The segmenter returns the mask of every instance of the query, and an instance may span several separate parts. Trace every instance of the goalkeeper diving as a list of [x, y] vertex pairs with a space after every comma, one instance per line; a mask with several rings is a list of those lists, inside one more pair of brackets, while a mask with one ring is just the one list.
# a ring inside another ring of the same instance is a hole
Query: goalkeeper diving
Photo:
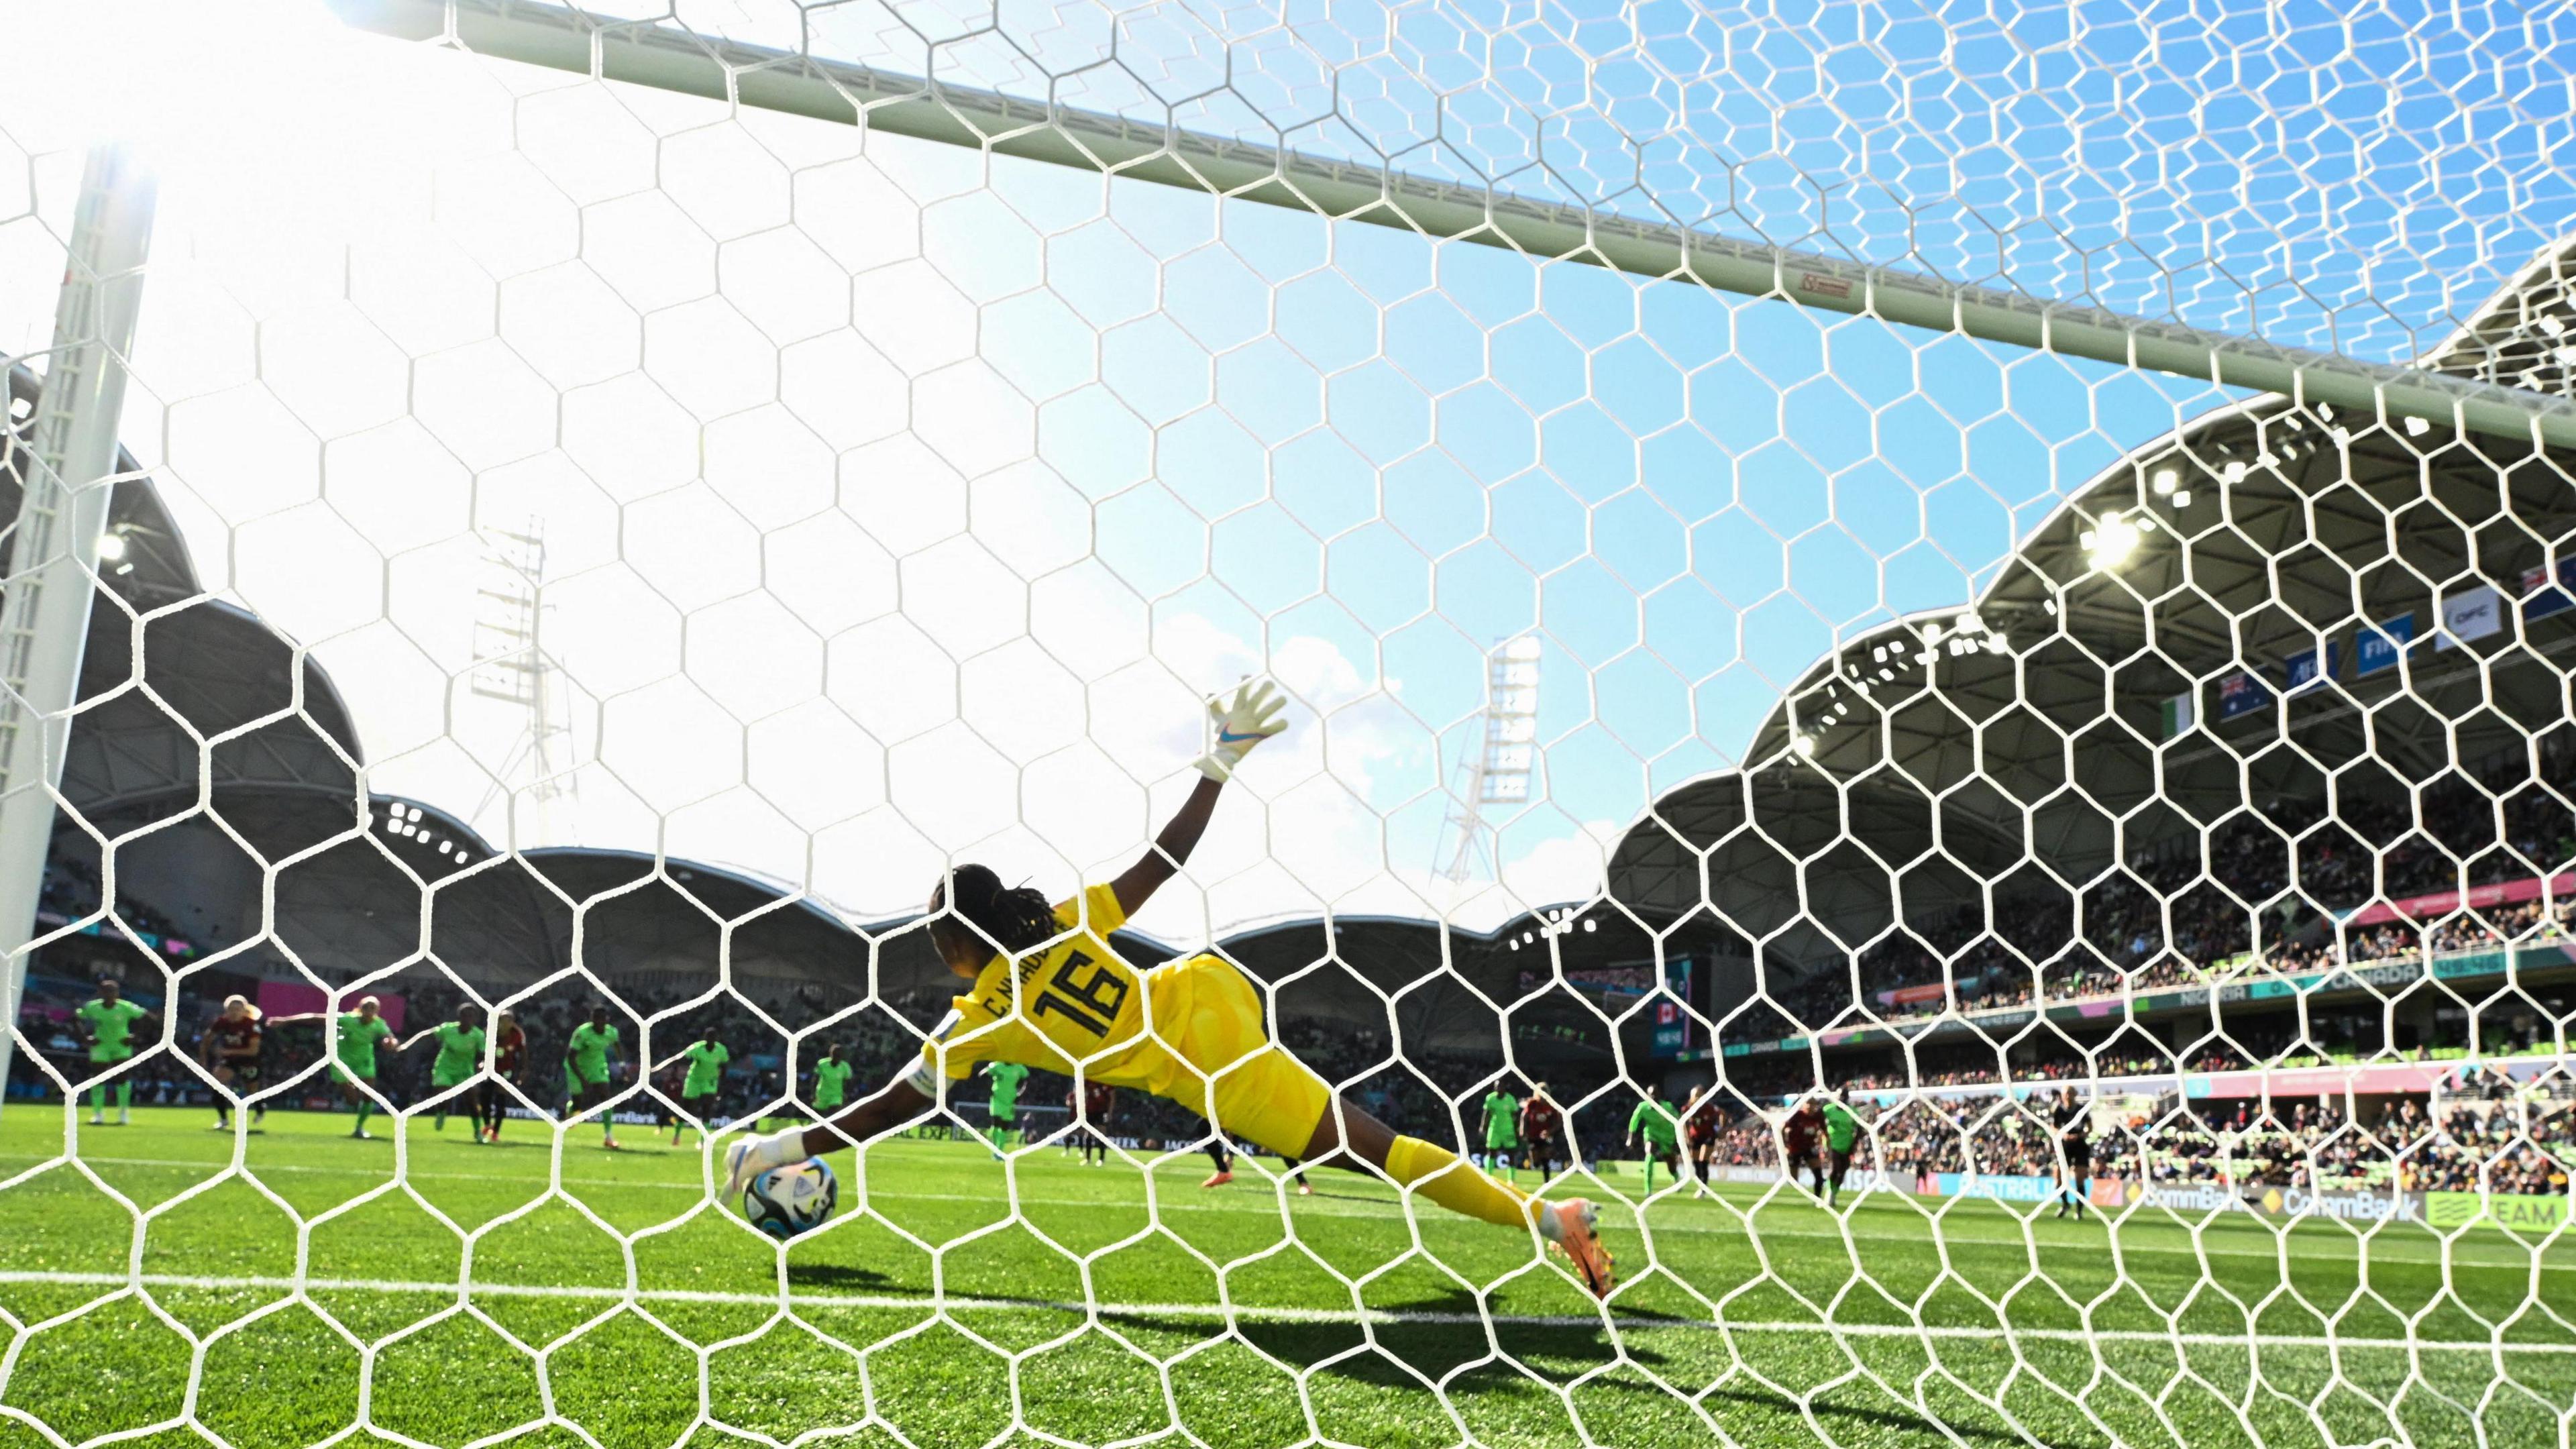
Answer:
[[1084, 1081], [1154, 1093], [1208, 1117], [1221, 1133], [1306, 1162], [1377, 1173], [1446, 1209], [1529, 1233], [1560, 1251], [1592, 1293], [1606, 1297], [1613, 1285], [1613, 1263], [1596, 1235], [1596, 1208], [1583, 1198], [1547, 1202], [1499, 1182], [1439, 1145], [1398, 1133], [1332, 1088], [1267, 1036], [1261, 994], [1233, 964], [1207, 953], [1137, 972], [1115, 954], [1105, 940], [1179, 871], [1201, 839], [1224, 785], [1249, 751], [1286, 728], [1276, 687], [1260, 682], [1209, 704], [1212, 746], [1195, 764], [1202, 778], [1144, 856], [1116, 878], [1054, 906], [1032, 888], [1005, 889], [992, 869], [971, 863], [950, 870], [929, 897], [930, 940], [952, 972], [973, 982], [905, 1074], [825, 1123], [738, 1142], [728, 1152], [728, 1197], [738, 1197], [759, 1173], [869, 1141], [911, 1124], [939, 1106], [942, 1079], [964, 1081], [983, 1063], [1002, 1061], [1071, 1075], [1081, 1062]]

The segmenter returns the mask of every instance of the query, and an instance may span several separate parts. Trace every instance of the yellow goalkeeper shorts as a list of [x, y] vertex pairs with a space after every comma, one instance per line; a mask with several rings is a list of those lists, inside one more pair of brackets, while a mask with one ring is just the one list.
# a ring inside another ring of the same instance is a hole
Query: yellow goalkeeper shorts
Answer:
[[1303, 1156], [1332, 1100], [1332, 1089], [1313, 1071], [1273, 1043], [1265, 1029], [1260, 994], [1237, 968], [1219, 958], [1201, 955], [1154, 972], [1156, 1034], [1172, 1045], [1181, 1062], [1161, 1094], [1204, 1114], [1213, 1105], [1215, 1121], [1229, 1134], [1281, 1155]]

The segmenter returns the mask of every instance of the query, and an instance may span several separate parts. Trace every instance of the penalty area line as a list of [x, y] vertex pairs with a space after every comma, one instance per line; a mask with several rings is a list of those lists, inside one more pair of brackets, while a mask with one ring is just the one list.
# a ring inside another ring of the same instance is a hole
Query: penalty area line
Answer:
[[[0, 1284], [80, 1287], [408, 1295], [454, 1298], [463, 1290], [480, 1297], [854, 1311], [1043, 1312], [1114, 1319], [1184, 1318], [1211, 1321], [1372, 1326], [1600, 1328], [1603, 1316], [1309, 1308], [1191, 1303], [1141, 1304], [955, 1295], [939, 1298], [916, 1295], [666, 1289], [627, 1290], [602, 1286], [369, 1280], [364, 1279], [0, 1270]], [[2145, 1344], [2181, 1348], [2301, 1348], [2340, 1352], [2362, 1351], [2576, 1355], [2576, 1344], [2387, 1338], [1940, 1325], [1838, 1324], [1610, 1316], [1607, 1325], [1626, 1333], [1657, 1330], [1943, 1341]]]

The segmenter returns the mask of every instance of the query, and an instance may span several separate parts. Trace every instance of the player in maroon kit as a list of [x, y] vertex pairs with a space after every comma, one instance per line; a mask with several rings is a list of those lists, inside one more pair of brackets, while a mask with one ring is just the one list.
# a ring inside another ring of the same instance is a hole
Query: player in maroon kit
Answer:
[[492, 1033], [493, 1069], [477, 1087], [475, 1102], [478, 1141], [488, 1145], [497, 1145], [509, 1095], [506, 1085], [518, 1083], [527, 1057], [527, 1037], [512, 1013], [503, 1010], [495, 1015]]
[[1110, 1146], [1106, 1133], [1116, 1110], [1116, 1090], [1098, 1082], [1085, 1081], [1074, 1085], [1068, 1090], [1068, 1106], [1073, 1113], [1076, 1139], [1085, 1165], [1106, 1165]]
[[[219, 1085], [242, 1097], [258, 1091], [262, 1076], [263, 1027], [260, 1010], [241, 995], [227, 996], [218, 1016], [207, 1027], [200, 1040], [200, 1058]], [[229, 1130], [232, 1096], [219, 1090], [213, 1103], [217, 1118], [213, 1130]], [[252, 1102], [252, 1131], [264, 1131], [265, 1102]]]
[[1697, 1180], [1696, 1194], [1715, 1196], [1712, 1181], [1721, 1122], [1717, 1090], [1712, 1086], [1693, 1103], [1685, 1117], [1683, 1125], [1685, 1166]]
[[1549, 1097], [1546, 1082], [1536, 1082], [1521, 1107], [1517, 1127], [1524, 1157], [1524, 1164], [1540, 1174], [1543, 1180], [1553, 1177], [1559, 1165], [1567, 1161], [1562, 1145], [1562, 1113]]
[[1794, 1185], [1801, 1167], [1811, 1175], [1814, 1192], [1821, 1198], [1824, 1190], [1824, 1169], [1820, 1151], [1825, 1124], [1821, 1108], [1813, 1098], [1801, 1100], [1780, 1127], [1784, 1175]]

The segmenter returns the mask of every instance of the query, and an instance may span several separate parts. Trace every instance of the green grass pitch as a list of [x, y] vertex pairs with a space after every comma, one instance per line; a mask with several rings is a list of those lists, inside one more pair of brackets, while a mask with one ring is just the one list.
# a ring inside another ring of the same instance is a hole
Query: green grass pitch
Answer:
[[498, 1149], [414, 1121], [405, 1142], [348, 1140], [348, 1118], [280, 1113], [229, 1174], [235, 1145], [196, 1111], [140, 1111], [132, 1128], [80, 1128], [73, 1162], [59, 1105], [13, 1105], [0, 1120], [0, 1449], [101, 1440], [259, 1449], [341, 1442], [619, 1448], [796, 1440], [935, 1449], [1004, 1444], [1390, 1445], [1767, 1444], [2563, 1444], [2576, 1375], [2576, 1252], [2482, 1230], [2445, 1240], [2417, 1227], [2184, 1220], [2140, 1210], [2114, 1229], [1986, 1203], [1877, 1197], [1837, 1218], [1786, 1192], [1612, 1206], [1610, 1238], [1628, 1283], [1605, 1315], [1514, 1234], [1454, 1218], [1347, 1173], [1318, 1173], [1314, 1198], [1283, 1197], [1257, 1170], [1203, 1192], [1204, 1157], [1090, 1169], [1046, 1146], [1005, 1167], [968, 1145], [905, 1140], [837, 1158], [843, 1208], [831, 1226], [780, 1251], [707, 1201], [705, 1155], [631, 1128], [625, 1154], [524, 1121]]

